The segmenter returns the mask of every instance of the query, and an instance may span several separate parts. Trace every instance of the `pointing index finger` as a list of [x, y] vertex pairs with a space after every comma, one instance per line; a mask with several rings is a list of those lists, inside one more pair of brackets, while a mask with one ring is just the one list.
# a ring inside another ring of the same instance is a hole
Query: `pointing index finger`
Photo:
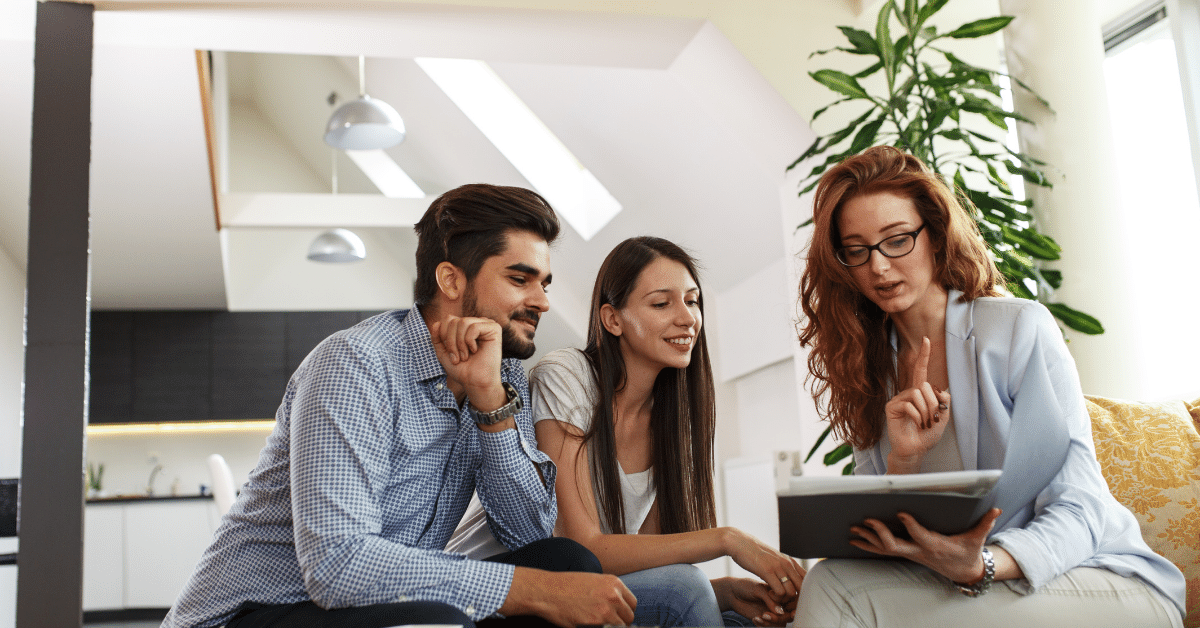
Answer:
[[928, 381], [928, 366], [931, 354], [931, 340], [927, 337], [923, 337], [921, 346], [911, 376], [910, 388], [917, 388]]

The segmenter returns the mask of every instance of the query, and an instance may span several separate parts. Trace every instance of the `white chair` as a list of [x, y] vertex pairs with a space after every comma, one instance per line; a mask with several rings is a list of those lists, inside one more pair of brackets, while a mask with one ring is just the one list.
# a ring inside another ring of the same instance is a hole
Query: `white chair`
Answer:
[[219, 512], [223, 516], [229, 511], [236, 497], [236, 489], [230, 468], [221, 454], [214, 453], [207, 458], [213, 484], [212, 489], [215, 502]]

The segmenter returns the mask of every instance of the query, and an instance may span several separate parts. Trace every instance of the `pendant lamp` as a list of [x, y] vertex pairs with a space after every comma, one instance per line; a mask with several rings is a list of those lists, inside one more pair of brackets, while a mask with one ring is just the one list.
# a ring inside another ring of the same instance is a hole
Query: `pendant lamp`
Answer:
[[360, 95], [357, 99], [344, 103], [334, 111], [327, 124], [324, 140], [330, 146], [345, 150], [365, 150], [390, 148], [402, 142], [405, 137], [405, 127], [397, 111], [384, 101], [372, 98], [365, 93], [365, 56], [359, 55], [359, 77]]
[[354, 233], [344, 228], [336, 228], [320, 234], [309, 247], [307, 258], [312, 261], [328, 263], [343, 263], [359, 261], [365, 259], [366, 253], [364, 242]]

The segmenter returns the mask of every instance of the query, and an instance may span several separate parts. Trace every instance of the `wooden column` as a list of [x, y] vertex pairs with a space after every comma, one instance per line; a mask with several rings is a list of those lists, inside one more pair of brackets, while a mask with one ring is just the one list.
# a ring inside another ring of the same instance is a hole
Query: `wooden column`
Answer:
[[91, 85], [93, 42], [93, 9], [92, 5], [52, 1], [38, 3], [35, 42], [29, 234], [27, 267], [25, 383], [17, 593], [17, 628], [82, 626], [82, 565], [89, 297], [90, 293], [89, 196]]

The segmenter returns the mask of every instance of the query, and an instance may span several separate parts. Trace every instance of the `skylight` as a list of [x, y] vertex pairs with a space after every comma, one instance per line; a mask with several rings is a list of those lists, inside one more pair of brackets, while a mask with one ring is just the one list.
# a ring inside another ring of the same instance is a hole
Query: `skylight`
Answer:
[[345, 154], [353, 161], [381, 192], [386, 198], [424, 198], [425, 194], [420, 188], [383, 149], [379, 149], [373, 150], [344, 150]]
[[589, 170], [584, 167], [566, 147], [485, 62], [466, 59], [416, 58], [416, 62], [528, 181], [585, 240], [589, 240], [621, 211], [622, 206]]

